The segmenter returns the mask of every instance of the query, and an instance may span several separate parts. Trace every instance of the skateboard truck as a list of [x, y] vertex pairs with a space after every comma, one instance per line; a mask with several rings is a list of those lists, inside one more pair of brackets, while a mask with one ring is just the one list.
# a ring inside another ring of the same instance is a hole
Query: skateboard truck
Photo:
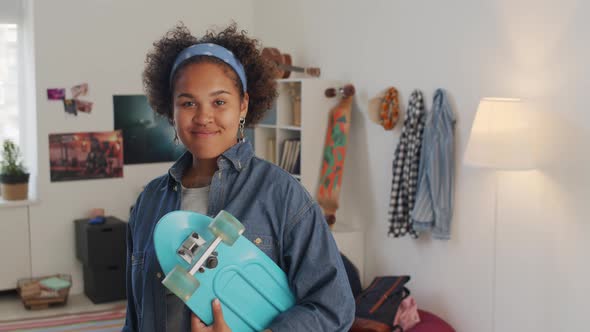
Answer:
[[204, 272], [203, 266], [210, 269], [215, 268], [218, 264], [217, 252], [214, 251], [217, 247], [220, 241], [214, 241], [211, 245], [204, 249], [207, 242], [195, 232], [192, 232], [185, 240], [177, 251], [177, 254], [185, 261], [190, 265], [196, 257], [206, 258], [198, 260], [189, 272], [194, 275], [195, 271]]
[[[232, 245], [241, 236], [244, 231], [244, 226], [230, 214], [222, 210], [218, 214], [214, 220], [209, 226], [209, 229], [215, 238], [212, 242], [207, 245], [207, 241], [196, 233], [192, 232], [183, 242], [176, 252], [180, 257], [191, 266], [188, 273], [194, 276], [196, 272], [204, 272], [204, 267], [212, 269], [218, 265], [218, 261], [216, 249], [222, 241], [227, 245]], [[193, 260], [198, 257], [197, 261], [192, 265]]]
[[199, 248], [206, 244], [206, 241], [202, 238], [196, 233], [192, 232], [185, 240], [180, 247], [177, 252], [179, 256], [189, 264], [191, 264], [195, 256], [195, 255]]
[[354, 85], [350, 84], [346, 84], [345, 86], [334, 88], [330, 88], [326, 89], [324, 93], [326, 97], [330, 98], [335, 97], [338, 95], [342, 95], [344, 97], [349, 97], [354, 95], [355, 94], [355, 90]]
[[[203, 266], [210, 268], [217, 266], [217, 257], [213, 255], [215, 250], [222, 241], [222, 237], [216, 237], [214, 241], [205, 247], [202, 246], [197, 249], [197, 253], [203, 250], [205, 251], [201, 254], [196, 254], [199, 258], [195, 264], [191, 268], [188, 273], [194, 276], [196, 272], [204, 272]], [[210, 267], [210, 265], [214, 265], [215, 266]], [[209, 264], [204, 265], [208, 262]], [[210, 263], [215, 262], [214, 264]]]
[[191, 232], [183, 241], [180, 246], [176, 249], [175, 254], [181, 257], [190, 267], [189, 271], [182, 266], [177, 264], [174, 268], [167, 273], [162, 283], [170, 290], [184, 301], [188, 301], [189, 299], [199, 286], [199, 281], [195, 276], [196, 272], [205, 273], [205, 268], [212, 269], [216, 268], [219, 263], [216, 250], [221, 242], [228, 246], [232, 246], [242, 235], [245, 229], [243, 225], [234, 217], [226, 211], [221, 210], [213, 220], [207, 227], [209, 232], [215, 237], [213, 241], [208, 241], [196, 232]]

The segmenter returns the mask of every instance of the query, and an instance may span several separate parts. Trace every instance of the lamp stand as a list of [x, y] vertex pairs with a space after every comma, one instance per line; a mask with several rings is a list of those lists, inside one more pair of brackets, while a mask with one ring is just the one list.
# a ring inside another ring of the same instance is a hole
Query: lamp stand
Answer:
[[499, 175], [498, 171], [494, 171], [494, 201], [493, 224], [493, 243], [492, 248], [493, 252], [492, 281], [492, 306], [491, 310], [492, 316], [491, 327], [492, 327], [491, 331], [495, 332], [496, 304], [496, 286], [497, 282], [496, 278], [497, 274], [497, 229], [498, 201]]

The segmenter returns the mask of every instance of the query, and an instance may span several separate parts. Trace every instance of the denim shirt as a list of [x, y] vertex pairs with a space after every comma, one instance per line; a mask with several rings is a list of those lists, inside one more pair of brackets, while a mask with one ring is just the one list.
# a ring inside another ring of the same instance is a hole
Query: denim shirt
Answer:
[[418, 189], [415, 204], [411, 216], [414, 230], [419, 232], [432, 231], [433, 238], [444, 240], [450, 239], [454, 189], [453, 191], [455, 165], [454, 160], [455, 149], [454, 134], [456, 119], [446, 93], [443, 89], [437, 89], [434, 94], [432, 110], [429, 115], [425, 127], [419, 168]]
[[[319, 206], [297, 180], [277, 166], [254, 156], [250, 143], [237, 143], [217, 159], [218, 169], [212, 179], [209, 196], [208, 216], [215, 216], [222, 208], [237, 217], [245, 226], [244, 236], [254, 243], [284, 270], [297, 301], [295, 306], [276, 317], [269, 327], [273, 332], [290, 331], [348, 331], [354, 318], [355, 304], [340, 254]], [[165, 331], [166, 321], [165, 288], [161, 282], [165, 276], [156, 258], [153, 243], [153, 231], [158, 220], [167, 213], [180, 208], [181, 198], [181, 176], [192, 163], [192, 156], [188, 151], [173, 165], [167, 174], [151, 181], [140, 195], [132, 211], [127, 232], [127, 288], [128, 308], [124, 331]]]

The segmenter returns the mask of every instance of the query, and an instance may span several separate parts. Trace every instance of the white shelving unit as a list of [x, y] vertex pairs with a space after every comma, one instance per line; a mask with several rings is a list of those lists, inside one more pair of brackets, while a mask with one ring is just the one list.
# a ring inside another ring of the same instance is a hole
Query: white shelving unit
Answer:
[[[299, 139], [301, 143], [300, 150], [300, 171], [293, 174], [315, 198], [323, 154], [323, 148], [328, 120], [329, 111], [338, 103], [339, 98], [328, 98], [323, 94], [327, 88], [344, 86], [345, 82], [339, 81], [308, 78], [277, 79], [279, 96], [273, 108], [267, 112], [264, 119], [254, 128], [252, 136], [254, 149], [257, 156], [272, 162], [278, 165], [283, 152], [283, 143], [289, 139]], [[359, 269], [362, 282], [364, 267], [364, 232], [357, 227], [346, 224], [346, 219], [340, 218], [333, 229], [333, 234], [341, 252], [349, 258]], [[296, 126], [294, 122], [292, 96], [290, 87], [294, 88], [300, 98], [301, 124]], [[268, 147], [269, 139], [275, 139], [274, 149]]]
[[[344, 82], [316, 79], [298, 78], [300, 79], [285, 79], [277, 80], [279, 95], [275, 104], [272, 109], [268, 111], [265, 117], [253, 130], [254, 149], [257, 156], [280, 165], [280, 159], [283, 153], [284, 142], [289, 139], [299, 139], [301, 143], [300, 152], [300, 171], [292, 175], [299, 178], [304, 186], [310, 193], [315, 194], [321, 165], [323, 144], [328, 120], [327, 116], [330, 109], [335, 106], [338, 100], [324, 97], [324, 92], [326, 88], [342, 86]], [[295, 126], [294, 122], [292, 98], [289, 91], [289, 86], [293, 86], [301, 101], [301, 124]], [[275, 139], [274, 151], [268, 148], [268, 139]]]

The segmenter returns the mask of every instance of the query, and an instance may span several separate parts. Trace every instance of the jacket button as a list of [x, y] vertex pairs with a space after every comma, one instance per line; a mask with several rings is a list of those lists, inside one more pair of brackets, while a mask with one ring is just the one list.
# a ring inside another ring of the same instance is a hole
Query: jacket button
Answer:
[[159, 271], [156, 275], [158, 279], [161, 279], [162, 275]]
[[260, 245], [262, 243], [262, 239], [260, 238], [256, 238], [254, 242], [255, 242], [256, 245]]

